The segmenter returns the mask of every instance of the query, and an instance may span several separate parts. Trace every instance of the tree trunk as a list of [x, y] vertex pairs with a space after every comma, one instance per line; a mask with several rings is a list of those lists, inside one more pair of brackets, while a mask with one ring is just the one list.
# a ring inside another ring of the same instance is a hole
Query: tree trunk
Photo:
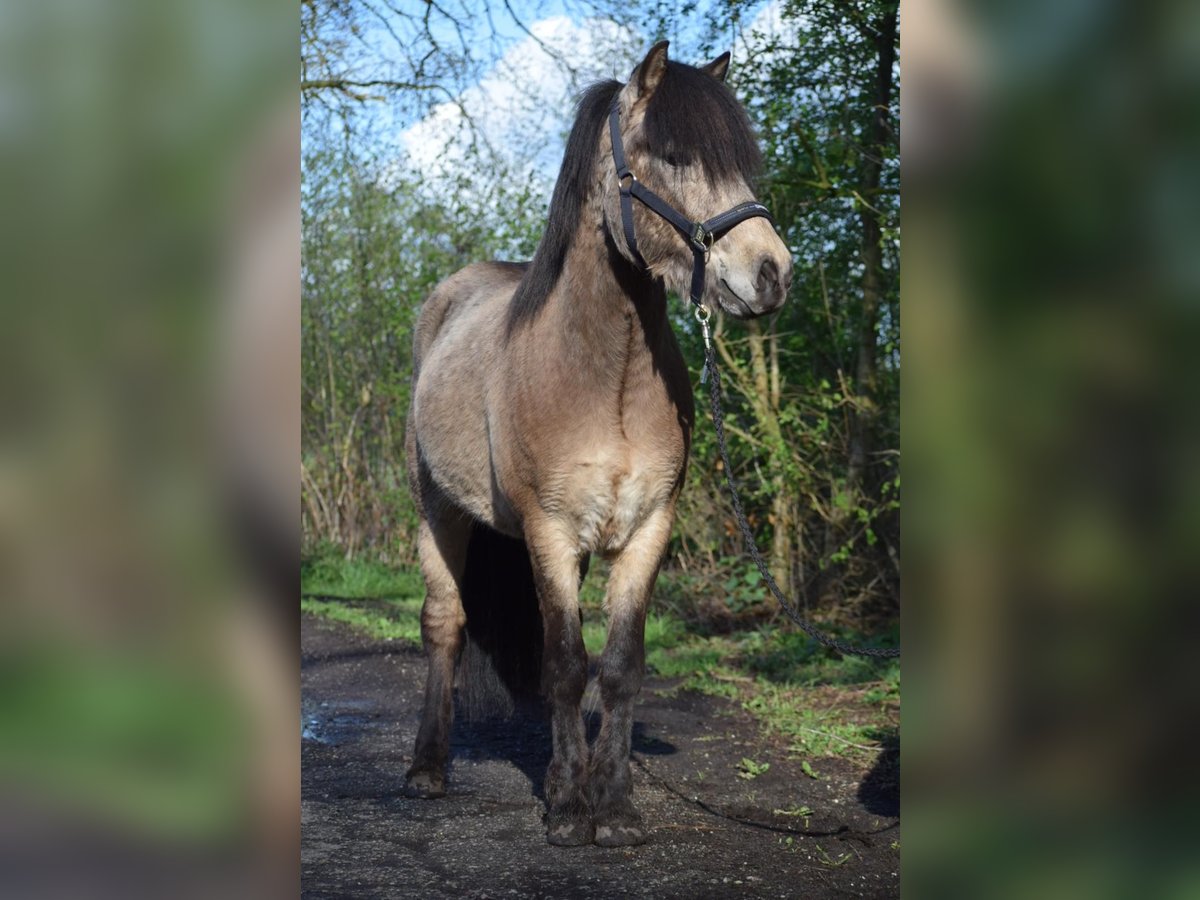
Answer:
[[864, 265], [862, 305], [858, 323], [855, 374], [856, 401], [851, 411], [847, 476], [847, 489], [851, 503], [839, 516], [843, 521], [857, 505], [871, 449], [871, 435], [878, 409], [875, 400], [877, 381], [877, 337], [879, 312], [883, 297], [881, 226], [879, 214], [867, 204], [878, 195], [881, 181], [883, 146], [892, 139], [889, 111], [893, 87], [897, 25], [897, 5], [893, 4], [886, 9], [875, 27], [877, 54], [876, 85], [870, 125], [866, 131], [865, 150], [860, 195], [863, 200], [859, 213], [862, 230], [862, 257]]
[[771, 497], [769, 520], [772, 530], [772, 540], [768, 558], [771, 570], [782, 587], [790, 592], [793, 587], [794, 559], [792, 537], [794, 525], [795, 500], [788, 486], [786, 456], [790, 450], [786, 445], [780, 421], [781, 385], [778, 350], [778, 337], [774, 324], [765, 332], [758, 321], [750, 321], [747, 326], [753, 392], [749, 399], [760, 429], [760, 435], [770, 455], [765, 461], [765, 472]]

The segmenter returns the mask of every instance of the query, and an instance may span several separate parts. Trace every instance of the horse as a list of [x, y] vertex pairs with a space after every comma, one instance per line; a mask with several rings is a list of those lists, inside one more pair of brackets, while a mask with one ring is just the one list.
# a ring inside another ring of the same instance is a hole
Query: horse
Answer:
[[[549, 208], [547, 227], [530, 263], [487, 262], [470, 265], [442, 281], [424, 302], [414, 329], [414, 379], [406, 436], [409, 481], [419, 510], [418, 552], [426, 590], [420, 625], [428, 667], [423, 707], [405, 790], [411, 797], [443, 796], [458, 665], [460, 704], [483, 689], [489, 677], [504, 690], [538, 685], [549, 709], [552, 755], [544, 780], [546, 838], [553, 845], [624, 846], [645, 842], [647, 831], [632, 799], [630, 760], [633, 706], [644, 672], [644, 629], [650, 597], [669, 539], [687, 464], [694, 413], [690, 378], [667, 316], [667, 291], [702, 285], [696, 301], [740, 319], [770, 314], [783, 304], [791, 279], [792, 257], [752, 193], [761, 156], [746, 113], [724, 82], [730, 54], [697, 68], [670, 60], [666, 40], [653, 46], [626, 83], [601, 81], [582, 93]], [[603, 708], [599, 731], [590, 749], [580, 709], [589, 672], [578, 592], [592, 554], [611, 562], [604, 602], [609, 624], [597, 676]]]

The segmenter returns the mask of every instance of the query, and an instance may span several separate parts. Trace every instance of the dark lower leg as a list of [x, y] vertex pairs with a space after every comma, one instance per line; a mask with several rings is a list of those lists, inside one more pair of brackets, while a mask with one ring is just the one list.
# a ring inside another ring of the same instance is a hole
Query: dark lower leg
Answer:
[[639, 815], [632, 803], [630, 761], [633, 702], [640, 689], [644, 670], [644, 605], [639, 605], [611, 618], [608, 637], [600, 668], [600, 686], [604, 710], [601, 728], [591, 755], [588, 780], [589, 792], [598, 843], [609, 845], [640, 843], [644, 838]]
[[552, 713], [553, 756], [544, 781], [547, 808], [547, 838], [553, 844], [572, 845], [591, 843], [593, 835], [586, 788], [588, 753], [580, 706], [587, 678], [586, 656], [577, 614], [572, 610], [544, 610], [545, 645], [543, 660], [543, 685]]
[[422, 611], [422, 638], [428, 661], [428, 670], [422, 714], [414, 751], [414, 761], [406, 776], [409, 793], [426, 797], [441, 796], [444, 792], [444, 775], [449, 752], [449, 736], [453, 716], [452, 695], [455, 664], [462, 645], [462, 633], [465, 622], [458, 583], [464, 561], [466, 530], [462, 525], [435, 528], [422, 521], [418, 539], [422, 570], [428, 592]]
[[431, 627], [427, 621], [422, 621], [423, 640], [428, 657], [428, 672], [422, 714], [414, 751], [414, 762], [407, 775], [408, 784], [417, 793], [430, 797], [439, 796], [444, 792], [444, 774], [449, 752], [449, 737], [453, 717], [452, 694], [455, 662], [461, 645], [461, 628], [446, 622]]

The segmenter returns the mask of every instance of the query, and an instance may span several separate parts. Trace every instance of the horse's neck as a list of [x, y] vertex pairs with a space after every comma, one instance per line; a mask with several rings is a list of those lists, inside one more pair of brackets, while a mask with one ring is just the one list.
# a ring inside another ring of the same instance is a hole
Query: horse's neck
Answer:
[[545, 323], [564, 356], [583, 374], [601, 384], [627, 376], [632, 363], [659, 356], [675, 345], [665, 337], [668, 326], [664, 291], [661, 285], [633, 269], [611, 251], [601, 229], [581, 228], [574, 241], [552, 295]]

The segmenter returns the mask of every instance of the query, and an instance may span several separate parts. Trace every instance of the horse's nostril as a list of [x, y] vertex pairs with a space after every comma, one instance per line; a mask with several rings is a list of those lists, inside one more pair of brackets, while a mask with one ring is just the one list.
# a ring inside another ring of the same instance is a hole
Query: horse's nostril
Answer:
[[777, 265], [773, 259], [767, 258], [761, 264], [756, 281], [756, 289], [760, 294], [773, 293], [778, 286], [779, 282], [779, 270]]

